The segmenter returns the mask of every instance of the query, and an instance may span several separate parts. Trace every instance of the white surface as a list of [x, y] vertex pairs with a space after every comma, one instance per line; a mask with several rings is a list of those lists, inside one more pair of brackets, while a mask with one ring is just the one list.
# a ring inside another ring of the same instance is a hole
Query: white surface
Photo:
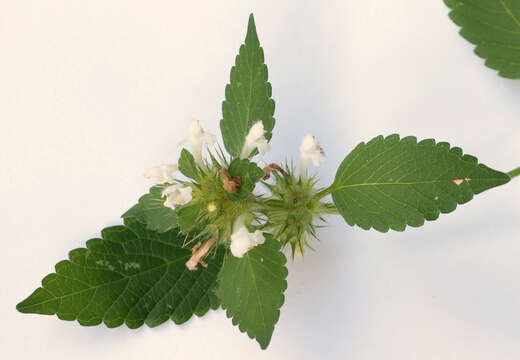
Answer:
[[276, 126], [268, 161], [298, 154], [297, 146], [305, 132], [314, 132], [327, 152], [327, 161], [319, 168], [323, 184], [331, 181], [341, 160], [358, 142], [391, 132], [446, 141], [459, 146], [493, 168], [508, 171], [520, 164], [520, 82], [500, 78], [472, 53], [473, 47], [459, 36], [442, 1], [238, 1], [202, 2], [80, 1], [2, 1], [0, 16], [0, 135], [2, 246], [2, 276], [0, 357], [7, 359], [504, 359], [520, 358], [520, 241], [520, 179], [483, 194], [438, 221], [401, 233], [380, 234], [346, 226], [341, 218], [331, 218], [331, 226], [323, 231], [315, 252], [289, 266], [289, 285], [279, 321], [267, 352], [236, 329], [220, 310], [179, 327], [170, 322], [154, 329], [84, 327], [49, 316], [23, 315], [15, 311], [16, 303], [29, 295], [67, 252], [99, 234], [101, 227], [120, 223], [119, 217], [150, 185], [141, 175], [147, 167], [176, 159], [190, 119], [195, 116], [209, 130], [217, 134], [220, 109], [231, 65], [245, 34], [248, 14], [254, 12], [276, 103]]

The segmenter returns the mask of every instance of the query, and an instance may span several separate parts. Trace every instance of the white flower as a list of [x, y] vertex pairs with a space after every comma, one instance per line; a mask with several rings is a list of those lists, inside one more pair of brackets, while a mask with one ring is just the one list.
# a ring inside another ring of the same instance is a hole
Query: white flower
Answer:
[[178, 170], [178, 164], [163, 164], [151, 168], [146, 171], [144, 175], [146, 178], [155, 180], [159, 183], [173, 183], [174, 179], [172, 175]]
[[253, 150], [258, 147], [258, 150], [262, 155], [269, 151], [271, 148], [266, 139], [264, 135], [265, 134], [264, 127], [262, 121], [258, 121], [250, 128], [249, 132], [246, 137], [244, 145], [241, 156], [241, 158], [248, 158]]
[[249, 232], [245, 225], [245, 215], [240, 215], [235, 222], [233, 232], [231, 235], [231, 242], [230, 249], [232, 253], [235, 257], [242, 258], [245, 253], [251, 249], [256, 246], [264, 243], [265, 239], [261, 230], [257, 230], [253, 232]]
[[214, 135], [204, 131], [201, 127], [198, 120], [194, 120], [190, 123], [189, 130], [189, 139], [195, 160], [200, 165], [202, 161], [202, 146], [204, 142], [209, 146], [213, 145], [215, 142], [215, 137]]
[[182, 186], [178, 184], [174, 184], [165, 188], [162, 192], [161, 196], [164, 197], [166, 196], [166, 201], [164, 202], [164, 206], [168, 207], [174, 210], [176, 206], [184, 205], [192, 200], [192, 188], [189, 186]]
[[255, 246], [263, 244], [265, 242], [265, 238], [262, 231], [256, 229], [254, 233], [250, 233], [250, 237], [252, 241], [252, 245]]
[[316, 167], [325, 161], [325, 155], [323, 150], [312, 134], [307, 134], [303, 139], [300, 146], [300, 169], [303, 176], [306, 172], [307, 166], [308, 161], [311, 160]]

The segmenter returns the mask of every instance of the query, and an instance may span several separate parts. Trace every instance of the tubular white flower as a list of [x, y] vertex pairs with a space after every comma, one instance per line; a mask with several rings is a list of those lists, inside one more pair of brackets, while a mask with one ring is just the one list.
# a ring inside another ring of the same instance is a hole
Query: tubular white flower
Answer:
[[178, 164], [163, 164], [151, 168], [147, 170], [144, 174], [146, 178], [155, 180], [159, 183], [173, 183], [174, 181], [173, 175], [178, 169]]
[[178, 184], [174, 184], [165, 188], [162, 192], [161, 196], [164, 197], [166, 196], [166, 201], [164, 202], [164, 206], [168, 207], [174, 210], [176, 206], [184, 205], [192, 200], [192, 188], [189, 186], [182, 186]]
[[256, 229], [254, 233], [249, 233], [251, 234], [250, 237], [251, 237], [253, 246], [255, 246], [263, 244], [265, 242], [265, 238], [262, 231]]
[[303, 177], [306, 173], [308, 161], [311, 160], [316, 167], [325, 161], [325, 155], [323, 150], [315, 138], [312, 134], [307, 134], [303, 139], [300, 146], [300, 170]]
[[262, 155], [269, 151], [271, 148], [266, 139], [264, 135], [265, 133], [264, 127], [262, 121], [258, 121], [250, 128], [249, 132], [246, 137], [243, 149], [241, 154], [241, 158], [248, 158], [253, 150], [257, 148]]
[[230, 248], [231, 252], [234, 256], [238, 258], [242, 258], [246, 252], [250, 249], [251, 243], [248, 230], [244, 226], [234, 230], [231, 236], [231, 243]]
[[190, 123], [189, 130], [189, 139], [190, 143], [193, 153], [195, 160], [200, 166], [202, 162], [202, 147], [205, 142], [209, 147], [215, 143], [215, 137], [214, 135], [204, 131], [201, 127], [198, 120], [194, 120]]
[[262, 232], [259, 229], [254, 232], [249, 232], [245, 225], [245, 215], [240, 215], [237, 219], [234, 224], [233, 228], [233, 232], [231, 235], [231, 243], [230, 248], [231, 252], [234, 256], [238, 258], [242, 258], [246, 252], [256, 246], [264, 243], [265, 239]]

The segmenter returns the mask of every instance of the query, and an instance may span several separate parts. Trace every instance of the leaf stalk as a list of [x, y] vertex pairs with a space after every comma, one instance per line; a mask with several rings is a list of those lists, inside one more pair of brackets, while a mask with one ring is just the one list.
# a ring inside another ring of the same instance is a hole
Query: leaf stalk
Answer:
[[510, 177], [511, 178], [513, 178], [520, 175], [520, 167], [515, 168], [517, 169], [511, 170], [511, 171], [507, 173]]

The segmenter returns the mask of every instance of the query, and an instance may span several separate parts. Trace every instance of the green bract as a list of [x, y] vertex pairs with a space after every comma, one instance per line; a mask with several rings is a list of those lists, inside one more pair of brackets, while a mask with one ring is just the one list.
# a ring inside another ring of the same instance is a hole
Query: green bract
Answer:
[[152, 187], [148, 193], [139, 198], [138, 204], [135, 205], [121, 216], [124, 218], [134, 217], [145, 223], [149, 229], [161, 232], [167, 231], [173, 229], [178, 225], [177, 218], [177, 214], [171, 209], [164, 206], [164, 202], [161, 195], [166, 185], [163, 184]]
[[[258, 341], [263, 350], [268, 347], [283, 304], [287, 273], [284, 249], [291, 247], [292, 256], [303, 253], [310, 237], [317, 238], [317, 229], [326, 224], [325, 216], [340, 213], [349, 225], [385, 232], [389, 230], [404, 231], [407, 225], [417, 227], [471, 200], [475, 194], [506, 183], [520, 173], [520, 168], [506, 174], [478, 163], [475, 157], [463, 154], [461, 149], [432, 139], [417, 141], [415, 137], [379, 136], [366, 143], [361, 143], [341, 162], [332, 186], [317, 188], [318, 176], [307, 174], [308, 162], [318, 165], [325, 160], [323, 149], [311, 134], [304, 136], [300, 149], [299, 168], [273, 163], [261, 168], [256, 159], [268, 150], [274, 124], [274, 107], [263, 54], [251, 14], [246, 39], [232, 68], [230, 83], [226, 87], [220, 125], [226, 153], [214, 145], [215, 137], [204, 131], [197, 120], [191, 123], [189, 133], [190, 149], [182, 149], [178, 164], [166, 164], [150, 169], [145, 176], [156, 178], [157, 184], [123, 215], [124, 225], [103, 229], [101, 238], [87, 241], [86, 247], [70, 251], [69, 259], [56, 264], [56, 272], [45, 277], [41, 286], [16, 306], [22, 313], [55, 314], [62, 320], [76, 320], [82, 325], [97, 325], [139, 327], [144, 323], [152, 327], [171, 319], [178, 324], [185, 322], [194, 314], [200, 316], [221, 306], [239, 329]], [[491, 61], [503, 44], [516, 45], [518, 6], [510, 4], [509, 42], [499, 37], [498, 29], [484, 34], [473, 19], [501, 22], [505, 17], [495, 5], [493, 15], [469, 1], [447, 1], [455, 10], [451, 15], [469, 29], [463, 33], [476, 41], [482, 54], [489, 53]], [[492, 62], [500, 65], [501, 75], [512, 77], [518, 75], [513, 49]], [[177, 168], [184, 178], [174, 175]], [[492, 39], [494, 44], [478, 41]]]
[[308, 235], [317, 239], [316, 228], [325, 222], [323, 215], [337, 213], [333, 204], [321, 202], [318, 189], [316, 189], [316, 178], [296, 177], [293, 169], [287, 167], [287, 174], [283, 175], [274, 172], [275, 182], [271, 185], [266, 183], [266, 187], [270, 190], [270, 197], [265, 200], [264, 214], [268, 220], [266, 228], [270, 228], [275, 237], [284, 245], [290, 244], [293, 258], [295, 253], [303, 254], [305, 247], [312, 248], [308, 242]]

